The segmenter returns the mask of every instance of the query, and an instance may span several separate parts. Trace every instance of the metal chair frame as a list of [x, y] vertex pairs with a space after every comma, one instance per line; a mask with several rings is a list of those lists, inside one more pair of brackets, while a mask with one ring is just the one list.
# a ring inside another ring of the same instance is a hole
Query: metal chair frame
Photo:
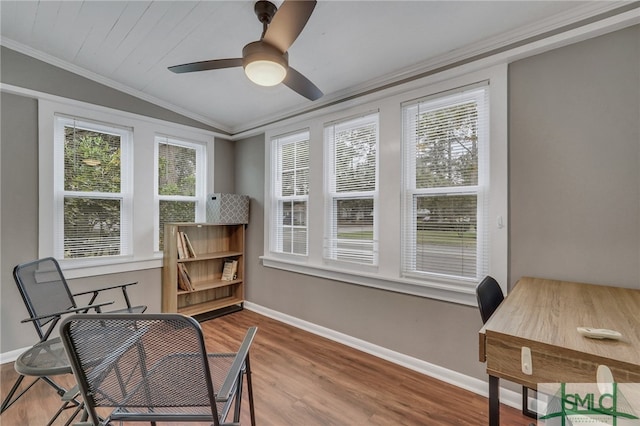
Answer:
[[[74, 315], [64, 319], [60, 326], [61, 336], [89, 416], [89, 425], [98, 426], [109, 425], [113, 422], [172, 422], [210, 422], [215, 426], [239, 425], [244, 377], [246, 379], [251, 425], [255, 424], [249, 350], [257, 330], [256, 326], [249, 328], [237, 352], [233, 353], [207, 353], [201, 327], [195, 319], [179, 314], [159, 314], [131, 315], [113, 314]], [[99, 418], [97, 408], [112, 407], [111, 413], [104, 419]], [[232, 421], [226, 421], [232, 411]]]
[[[63, 399], [64, 403], [48, 424], [52, 424], [64, 409], [76, 406], [76, 414], [81, 409], [82, 403], [76, 399], [77, 389], [67, 390], [48, 376], [71, 374], [71, 366], [64, 360], [60, 360], [55, 367], [45, 366], [38, 368], [32, 365], [25, 365], [21, 362], [24, 356], [32, 357], [36, 354], [45, 353], [53, 357], [65, 356], [63, 354], [54, 354], [51, 349], [60, 339], [59, 337], [49, 338], [64, 314], [86, 313], [92, 310], [98, 313], [106, 306], [113, 304], [113, 301], [96, 303], [99, 294], [105, 291], [120, 289], [127, 307], [113, 312], [128, 312], [143, 313], [146, 309], [145, 305], [132, 306], [127, 291], [128, 287], [137, 283], [134, 282], [106, 287], [72, 294], [56, 258], [47, 257], [17, 265], [13, 271], [13, 276], [29, 315], [22, 323], [32, 323], [40, 340], [19, 357], [15, 364], [16, 370], [19, 375], [0, 407], [0, 415], [11, 406], [40, 380], [50, 385]], [[36, 294], [33, 288], [35, 284], [42, 285], [42, 291], [55, 287], [55, 300], [51, 301], [46, 297]], [[36, 377], [29, 385], [16, 395], [26, 375]], [[79, 307], [74, 297], [90, 295], [88, 303]], [[41, 275], [43, 282], [37, 280]]]

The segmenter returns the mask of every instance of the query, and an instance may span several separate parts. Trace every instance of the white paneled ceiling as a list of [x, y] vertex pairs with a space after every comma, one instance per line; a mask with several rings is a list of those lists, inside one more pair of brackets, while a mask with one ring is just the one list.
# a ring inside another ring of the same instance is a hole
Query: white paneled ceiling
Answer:
[[182, 74], [167, 71], [167, 66], [203, 60], [240, 57], [243, 46], [260, 38], [262, 28], [254, 13], [252, 1], [8, 1], [0, 2], [2, 44], [213, 125], [231, 133], [235, 133], [294, 111], [303, 111], [356, 93], [363, 88], [417, 66], [457, 52], [468, 52], [468, 56], [496, 45], [503, 45], [546, 32], [611, 7], [609, 2], [535, 1], [319, 1], [306, 27], [289, 51], [290, 64], [316, 84], [326, 95], [313, 103], [282, 85], [268, 88], [256, 86], [246, 78], [241, 68]]

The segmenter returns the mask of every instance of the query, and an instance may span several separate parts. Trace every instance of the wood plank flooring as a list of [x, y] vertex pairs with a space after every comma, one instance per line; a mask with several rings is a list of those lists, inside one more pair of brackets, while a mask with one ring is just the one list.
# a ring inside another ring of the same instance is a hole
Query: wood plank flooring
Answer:
[[[211, 351], [235, 351], [248, 327], [255, 324], [259, 329], [251, 351], [251, 361], [255, 400], [256, 422], [258, 426], [397, 425], [453, 425], [478, 426], [487, 424], [487, 399], [482, 397], [356, 350], [249, 311], [245, 310], [201, 323], [208, 347]], [[0, 416], [0, 424], [5, 426], [22, 425], [44, 425], [59, 406], [59, 397], [45, 384], [40, 382], [13, 406]], [[528, 426], [532, 421], [513, 408], [501, 406], [501, 424], [512, 426]], [[6, 395], [16, 376], [12, 363], [0, 366], [2, 399]], [[250, 425], [245, 391], [241, 420], [243, 425]], [[66, 376], [66, 383], [72, 383], [72, 376]], [[64, 418], [55, 423], [64, 425]]]

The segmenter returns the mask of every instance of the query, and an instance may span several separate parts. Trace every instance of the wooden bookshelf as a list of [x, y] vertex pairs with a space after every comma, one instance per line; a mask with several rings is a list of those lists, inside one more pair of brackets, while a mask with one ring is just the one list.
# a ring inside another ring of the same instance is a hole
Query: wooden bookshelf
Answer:
[[[162, 312], [176, 312], [192, 316], [203, 314], [235, 305], [241, 307], [244, 300], [244, 252], [245, 224], [222, 225], [203, 223], [166, 223], [164, 231], [164, 253], [162, 283]], [[234, 279], [227, 281], [221, 279], [225, 261], [237, 260], [237, 271]], [[178, 284], [179, 276], [179, 264], [188, 270], [188, 290], [180, 289]], [[191, 245], [193, 252], [183, 247]]]

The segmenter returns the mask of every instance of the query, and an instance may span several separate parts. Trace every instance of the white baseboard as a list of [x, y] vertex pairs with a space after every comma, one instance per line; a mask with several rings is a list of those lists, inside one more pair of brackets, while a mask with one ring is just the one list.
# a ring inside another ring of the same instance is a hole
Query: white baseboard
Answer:
[[[247, 309], [301, 329], [337, 342], [410, 369], [485, 397], [488, 397], [488, 383], [482, 380], [406, 355], [336, 331], [265, 307], [251, 302], [245, 301], [242, 305]], [[500, 392], [500, 402], [507, 405], [521, 410], [521, 394], [501, 387]], [[11, 362], [15, 361], [19, 355], [28, 349], [27, 347], [0, 354], [0, 364]]]
[[[472, 392], [485, 397], [488, 397], [488, 382], [409, 356], [388, 349], [354, 337], [336, 331], [265, 307], [245, 300], [244, 308], [323, 337], [386, 360], [434, 378]], [[500, 388], [500, 402], [514, 408], [521, 409], [521, 394], [508, 389]]]

